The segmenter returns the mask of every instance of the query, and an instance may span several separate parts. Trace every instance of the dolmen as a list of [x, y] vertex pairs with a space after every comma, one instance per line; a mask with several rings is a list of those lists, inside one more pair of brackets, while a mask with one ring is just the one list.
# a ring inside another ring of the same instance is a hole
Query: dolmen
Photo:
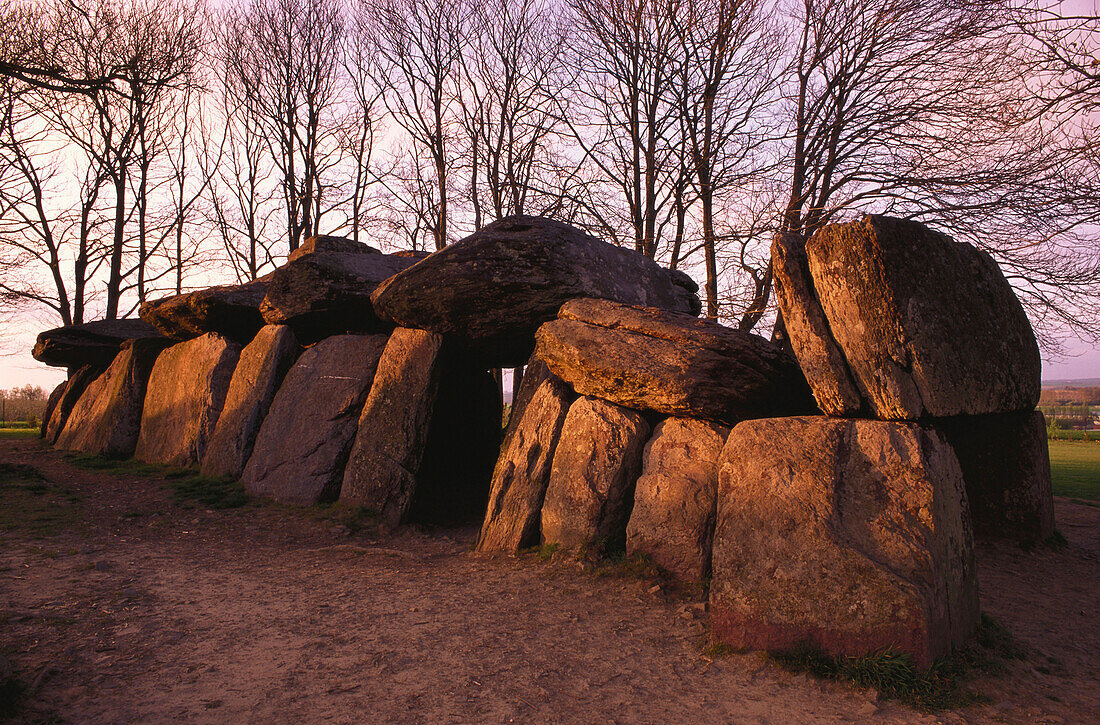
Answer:
[[[258, 280], [150, 301], [141, 307], [141, 322], [105, 340], [68, 327], [44, 333], [39, 358], [70, 368], [70, 379], [53, 393], [43, 432], [59, 448], [198, 469], [209, 476], [237, 479], [252, 494], [295, 506], [335, 502], [373, 515], [382, 526], [481, 521], [475, 549], [483, 555], [509, 555], [539, 544], [579, 554], [621, 551], [647, 559], [684, 585], [708, 587], [714, 637], [738, 649], [779, 650], [808, 644], [835, 655], [858, 655], [893, 647], [926, 667], [972, 635], [980, 612], [972, 549], [974, 533], [1035, 540], [1053, 532], [1049, 468], [1039, 396], [1039, 349], [1020, 303], [988, 254], [913, 222], [878, 216], [824, 227], [810, 238], [777, 235], [772, 248], [778, 302], [789, 345], [701, 318], [697, 286], [687, 276], [557, 221], [520, 215], [502, 219], [439, 251], [389, 253], [340, 237], [312, 237], [272, 273]], [[520, 384], [502, 431], [501, 367], [514, 367]]]

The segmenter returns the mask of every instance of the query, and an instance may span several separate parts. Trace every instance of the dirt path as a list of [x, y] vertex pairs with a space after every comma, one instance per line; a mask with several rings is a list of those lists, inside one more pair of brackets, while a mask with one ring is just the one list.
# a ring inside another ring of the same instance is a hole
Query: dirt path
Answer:
[[1030, 648], [1027, 660], [1011, 662], [1004, 675], [983, 677], [967, 685], [987, 701], [958, 712], [921, 714], [852, 686], [788, 673], [756, 654], [707, 657], [703, 603], [637, 579], [596, 578], [566, 561], [542, 562], [533, 556], [488, 560], [469, 553], [474, 529], [428, 533], [409, 530], [381, 540], [298, 511], [262, 505], [216, 512], [179, 504], [157, 480], [78, 469], [34, 441], [1, 441], [0, 465], [30, 464], [47, 479], [17, 513], [5, 494], [0, 529], [0, 651], [27, 689], [17, 721], [110, 722], [749, 722], [1082, 722], [1100, 712], [1100, 628], [1097, 616], [1100, 509], [1058, 501], [1059, 526], [1071, 543], [1066, 549], [1029, 552], [1005, 545], [979, 549], [983, 606]]

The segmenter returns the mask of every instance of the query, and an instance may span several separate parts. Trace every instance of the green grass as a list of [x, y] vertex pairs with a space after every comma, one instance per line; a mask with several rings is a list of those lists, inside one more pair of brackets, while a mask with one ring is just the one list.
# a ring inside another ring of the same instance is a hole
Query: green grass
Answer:
[[963, 680], [973, 671], [995, 674], [1005, 672], [1005, 660], [1027, 659], [1028, 651], [1014, 639], [1009, 631], [989, 616], [983, 614], [974, 640], [933, 664], [928, 670], [919, 670], [908, 655], [891, 649], [858, 657], [833, 657], [812, 646], [802, 646], [768, 655], [776, 662], [788, 670], [808, 673], [821, 678], [850, 681], [861, 687], [874, 687], [883, 697], [901, 702], [922, 711], [934, 711], [963, 706], [979, 699], [977, 695], [962, 689]]
[[181, 469], [161, 465], [145, 463], [131, 459], [117, 459], [99, 456], [69, 455], [69, 461], [78, 467], [121, 475], [130, 475], [163, 479], [177, 500], [183, 502], [196, 502], [210, 509], [226, 509], [244, 506], [252, 501], [239, 482], [226, 478], [215, 478], [203, 476], [193, 469]]
[[1056, 495], [1095, 501], [1100, 500], [1100, 443], [1081, 441], [1070, 441], [1050, 440], [1049, 444], [1053, 493]]
[[5, 427], [0, 429], [0, 439], [26, 439], [38, 437], [39, 432], [39, 428], [21, 427]]

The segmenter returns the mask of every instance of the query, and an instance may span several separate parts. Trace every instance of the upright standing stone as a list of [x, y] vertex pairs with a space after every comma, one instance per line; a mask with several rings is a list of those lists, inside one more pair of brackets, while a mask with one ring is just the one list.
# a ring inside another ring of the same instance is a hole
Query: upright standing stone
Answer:
[[859, 221], [825, 226], [808, 241], [806, 248], [810, 273], [832, 334], [870, 411], [876, 418], [905, 420], [1034, 410], [1039, 398], [1041, 364], [1038, 346], [1023, 307], [992, 258], [985, 252], [932, 231], [917, 222], [867, 215]]
[[601, 551], [613, 544], [621, 544], [627, 521], [634, 484], [640, 472], [642, 451], [651, 429], [641, 414], [596, 398], [582, 397], [572, 404], [565, 419], [555, 453], [541, 514], [542, 542], [569, 548], [590, 547]]
[[200, 462], [222, 409], [233, 373], [241, 352], [241, 346], [215, 333], [209, 333], [170, 347], [158, 357], [150, 377], [141, 422], [141, 429], [134, 455], [142, 461], [182, 467], [194, 466]]
[[252, 454], [241, 477], [247, 491], [255, 495], [269, 497], [285, 503], [308, 505], [337, 498], [345, 466], [359, 418], [387, 339], [386, 335], [344, 335], [327, 338], [306, 350], [287, 373], [260, 428]]
[[56, 441], [55, 447], [93, 455], [123, 458], [132, 455], [138, 440], [148, 381], [155, 362], [164, 349], [168, 341], [163, 338], [134, 339], [126, 343], [106, 371], [89, 384], [70, 413]]
[[47, 400], [40, 425], [39, 438], [45, 438], [50, 419], [57, 404], [65, 390], [68, 380], [66, 380], [57, 385], [50, 394]]
[[531, 397], [514, 427], [510, 429], [493, 473], [488, 506], [476, 549], [481, 552], [516, 553], [521, 549], [538, 543], [542, 504], [561, 430], [573, 396], [567, 386], [557, 378], [550, 377], [542, 382]]
[[260, 426], [283, 379], [299, 353], [299, 347], [293, 332], [287, 326], [264, 326], [243, 350], [232, 376], [224, 405], [202, 461], [202, 473], [206, 476], [239, 478], [251, 454]]
[[809, 270], [804, 241], [798, 234], [785, 233], [775, 236], [771, 249], [777, 301], [785, 329], [800, 366], [813, 391], [817, 404], [825, 414], [836, 416], [854, 416], [861, 412], [864, 404], [859, 390], [851, 376], [846, 359], [832, 335], [828, 321], [817, 297]]
[[1041, 541], [1054, 534], [1054, 517], [1049, 456], [1044, 415], [1039, 411], [996, 415], [968, 416], [941, 419], [934, 422], [935, 429], [942, 432], [958, 458], [966, 485], [970, 511], [975, 533], [987, 537], [1005, 537], [1028, 541]]
[[379, 362], [372, 386], [358, 423], [358, 429], [344, 475], [340, 496], [341, 503], [362, 506], [377, 513], [386, 525], [396, 526], [405, 520], [413, 496], [438, 386], [442, 337], [426, 331], [398, 328], [391, 335]]
[[636, 485], [633, 508], [627, 528], [626, 550], [629, 555], [644, 554], [663, 570], [688, 583], [702, 582], [710, 573], [711, 549], [715, 518], [718, 475], [718, 459], [731, 429], [714, 423], [684, 418], [668, 418], [658, 425], [645, 449], [641, 476]]
[[85, 365], [74, 372], [64, 384], [64, 388], [50, 415], [46, 430], [46, 440], [51, 444], [56, 443], [74, 407], [90, 384], [103, 372], [103, 368], [92, 365]]
[[781, 650], [808, 643], [834, 655], [859, 656], [890, 647], [908, 654], [924, 668], [974, 633], [979, 613], [970, 524], [962, 475], [953, 452], [940, 435], [915, 425], [876, 421], [794, 417], [745, 421], [734, 428], [722, 452], [710, 598], [714, 632], [720, 640], [738, 649]]

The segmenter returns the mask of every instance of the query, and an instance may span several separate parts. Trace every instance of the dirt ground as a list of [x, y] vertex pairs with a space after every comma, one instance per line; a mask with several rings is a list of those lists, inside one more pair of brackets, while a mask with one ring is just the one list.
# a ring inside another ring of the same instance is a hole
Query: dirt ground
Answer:
[[47, 479], [36, 500], [53, 502], [45, 513], [5, 511], [0, 539], [0, 655], [26, 688], [16, 722], [567, 722], [703, 722], [790, 723], [831, 722], [1094, 722], [1100, 710], [1100, 578], [1100, 508], [1057, 500], [1057, 523], [1070, 545], [1026, 551], [1008, 544], [978, 546], [982, 607], [1027, 646], [1027, 658], [1009, 662], [1006, 674], [980, 676], [965, 685], [982, 700], [959, 711], [922, 714], [849, 684], [789, 673], [758, 654], [708, 656], [704, 601], [660, 588], [653, 580], [597, 577], [560, 558], [545, 563], [534, 555], [489, 560], [470, 553], [475, 528], [428, 532], [409, 529], [384, 538], [286, 508], [253, 505], [218, 512], [179, 503], [159, 480], [80, 469], [36, 441], [0, 441], [0, 465], [30, 464]]

